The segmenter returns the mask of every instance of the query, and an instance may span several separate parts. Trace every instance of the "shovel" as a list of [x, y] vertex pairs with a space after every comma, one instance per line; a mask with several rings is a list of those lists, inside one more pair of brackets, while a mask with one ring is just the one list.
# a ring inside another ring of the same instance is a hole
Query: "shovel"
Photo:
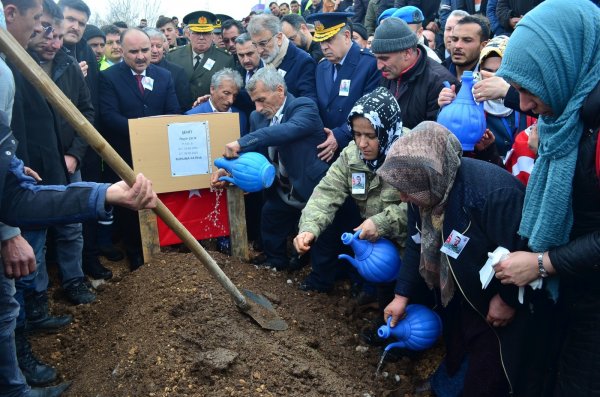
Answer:
[[[40, 90], [52, 105], [54, 109], [58, 111], [118, 175], [131, 186], [135, 181], [135, 175], [133, 171], [127, 164], [79, 111], [13, 37], [9, 32], [0, 27], [0, 49], [27, 79], [32, 84]], [[162, 202], [158, 200], [157, 206], [153, 211], [163, 220], [194, 254], [220, 284], [232, 297], [238, 309], [252, 318], [263, 328], [278, 331], [287, 330], [287, 323], [277, 314], [269, 301], [264, 297], [247, 290], [240, 291], [225, 274], [213, 259]]]

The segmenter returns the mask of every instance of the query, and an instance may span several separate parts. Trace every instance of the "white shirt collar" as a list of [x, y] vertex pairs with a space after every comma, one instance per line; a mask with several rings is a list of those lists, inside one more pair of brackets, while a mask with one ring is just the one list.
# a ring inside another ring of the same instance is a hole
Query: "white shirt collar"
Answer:
[[[213, 104], [211, 99], [209, 97], [209, 103], [213, 112], [221, 112], [215, 108]], [[231, 113], [232, 111], [231, 107], [226, 111]]]
[[[132, 69], [130, 69], [132, 73], [135, 76], [139, 74]], [[142, 73], [138, 73], [141, 74], [139, 75], [146, 76], [146, 70], [145, 69]]]
[[271, 124], [273, 124], [273, 121], [276, 120], [280, 123], [281, 123], [281, 121], [283, 110], [284, 109], [287, 98], [287, 95], [284, 99], [284, 101], [281, 106], [273, 117], [271, 121]]

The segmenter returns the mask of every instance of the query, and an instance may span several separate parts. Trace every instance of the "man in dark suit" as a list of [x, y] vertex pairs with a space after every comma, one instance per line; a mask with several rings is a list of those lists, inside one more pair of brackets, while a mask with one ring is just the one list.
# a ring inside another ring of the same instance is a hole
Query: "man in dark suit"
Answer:
[[240, 65], [237, 69], [241, 76], [243, 83], [235, 102], [236, 106], [246, 113], [248, 117], [251, 112], [255, 110], [254, 104], [247, 92], [245, 86], [255, 72], [264, 66], [264, 64], [259, 55], [256, 45], [252, 42], [249, 33], [243, 33], [235, 39], [236, 54]]
[[315, 24], [315, 32], [314, 41], [320, 43], [326, 59], [318, 64], [316, 73], [318, 105], [320, 114], [325, 126], [325, 131], [329, 139], [320, 148], [319, 158], [328, 161], [333, 159], [337, 150], [344, 149], [353, 138], [347, 126], [347, 117], [355, 102], [364, 95], [377, 88], [381, 77], [377, 69], [376, 59], [370, 51], [361, 49], [357, 44], [352, 41], [351, 30], [347, 20], [353, 13], [325, 13], [313, 14], [308, 17], [308, 21]]
[[189, 14], [184, 17], [183, 22], [188, 25], [190, 32], [190, 44], [183, 46], [168, 54], [167, 60], [176, 64], [184, 68], [185, 73], [189, 80], [191, 93], [193, 99], [206, 95], [210, 93], [210, 83], [213, 74], [226, 67], [235, 68], [233, 57], [220, 48], [215, 47], [212, 43], [212, 34], [216, 20], [215, 15], [211, 13], [202, 11], [198, 11]]
[[[104, 135], [109, 142], [128, 164], [132, 166], [131, 146], [130, 148], [128, 119], [169, 114], [179, 114], [180, 110], [175, 91], [173, 80], [169, 71], [154, 65], [150, 64], [150, 39], [146, 33], [134, 27], [123, 32], [121, 38], [125, 61], [102, 72], [100, 80], [100, 116]], [[115, 217], [124, 232], [124, 241], [128, 257], [130, 261], [130, 269], [135, 270], [143, 264], [143, 259], [141, 253], [141, 240], [137, 212], [115, 209]], [[118, 180], [117, 176], [111, 171], [108, 176], [109, 179]]]
[[[325, 174], [329, 165], [318, 158], [316, 146], [324, 140], [323, 124], [317, 115], [318, 111], [315, 102], [306, 98], [296, 98], [287, 92], [283, 77], [272, 68], [261, 68], [251, 79], [247, 85], [248, 92], [256, 105], [256, 111], [252, 113], [250, 121], [251, 132], [237, 140], [226, 145], [225, 157], [237, 157], [241, 152], [262, 151], [267, 153], [277, 170], [277, 179], [267, 193], [267, 197], [262, 211], [261, 226], [262, 241], [267, 265], [282, 270], [290, 267], [286, 249], [287, 237], [297, 226], [301, 210], [307, 201], [316, 185]], [[213, 177], [213, 184], [224, 171], [220, 170]]]
[[191, 108], [193, 101], [191, 95], [189, 84], [189, 81], [186, 76], [184, 69], [180, 66], [171, 62], [167, 61], [164, 55], [166, 36], [156, 28], [145, 28], [144, 30], [150, 38], [151, 46], [151, 55], [150, 62], [155, 65], [163, 68], [169, 71], [174, 81], [177, 98], [182, 111], [186, 111]]
[[247, 30], [256, 46], [261, 57], [265, 64], [274, 67], [284, 78], [288, 91], [296, 97], [306, 97], [317, 101], [316, 94], [315, 73], [316, 63], [310, 55], [297, 47], [283, 34], [282, 30], [281, 21], [276, 17], [271, 15], [264, 14], [253, 16], [247, 28]]

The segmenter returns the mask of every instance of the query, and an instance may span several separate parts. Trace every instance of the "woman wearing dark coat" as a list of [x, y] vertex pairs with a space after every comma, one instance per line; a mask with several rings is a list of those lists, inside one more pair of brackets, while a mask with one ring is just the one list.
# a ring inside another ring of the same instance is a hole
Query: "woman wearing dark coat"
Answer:
[[[508, 44], [498, 75], [506, 80], [520, 91], [521, 110], [539, 113], [538, 131], [539, 139], [538, 157], [529, 180], [519, 233], [529, 239], [530, 252], [514, 252], [496, 267], [496, 276], [504, 284], [524, 285], [538, 278], [543, 279], [546, 288], [557, 301], [558, 317], [551, 330], [558, 330], [558, 345], [556, 396], [587, 396], [600, 394], [600, 202], [600, 163], [598, 138], [600, 99], [600, 29], [600, 10], [590, 0], [546, 0], [526, 15], [519, 23]], [[561, 20], [578, 20], [576, 24], [562, 25]], [[571, 37], [585, 37], [584, 41], [573, 42]]]
[[544, 322], [545, 299], [542, 293], [526, 292], [527, 303], [519, 304], [517, 287], [504, 285], [494, 279], [484, 290], [480, 281], [479, 271], [488, 258], [488, 253], [500, 246], [512, 251], [526, 248], [526, 242], [517, 235], [524, 194], [524, 186], [511, 175], [497, 166], [482, 161], [461, 157], [462, 149], [458, 139], [444, 127], [434, 122], [423, 122], [396, 142], [377, 174], [400, 191], [402, 200], [408, 203], [408, 236], [403, 266], [398, 275], [394, 299], [384, 311], [386, 319], [391, 316], [393, 325], [403, 316], [406, 304], [419, 294], [423, 281], [436, 294], [443, 323], [446, 355], [443, 365], [432, 380], [433, 391], [447, 396], [448, 384], [442, 384], [436, 389], [442, 378], [454, 377], [454, 383], [458, 385], [455, 395], [474, 396], [534, 395], [539, 392], [543, 361], [535, 335]]

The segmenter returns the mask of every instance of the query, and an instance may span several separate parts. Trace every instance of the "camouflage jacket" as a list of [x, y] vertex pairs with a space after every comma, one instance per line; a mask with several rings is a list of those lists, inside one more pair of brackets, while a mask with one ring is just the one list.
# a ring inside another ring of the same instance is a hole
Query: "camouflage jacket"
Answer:
[[[359, 155], [359, 150], [353, 141], [348, 146], [342, 151], [338, 159], [332, 164], [327, 173], [316, 187], [302, 212], [299, 227], [300, 232], [309, 232], [318, 237], [323, 230], [332, 222], [337, 211], [349, 195], [354, 199], [358, 206], [363, 219], [370, 218], [376, 226], [380, 236], [390, 238], [404, 248], [407, 226], [407, 205], [401, 201], [399, 192], [368, 168]], [[360, 173], [365, 175], [365, 194], [352, 193], [352, 181], [353, 173]]]

